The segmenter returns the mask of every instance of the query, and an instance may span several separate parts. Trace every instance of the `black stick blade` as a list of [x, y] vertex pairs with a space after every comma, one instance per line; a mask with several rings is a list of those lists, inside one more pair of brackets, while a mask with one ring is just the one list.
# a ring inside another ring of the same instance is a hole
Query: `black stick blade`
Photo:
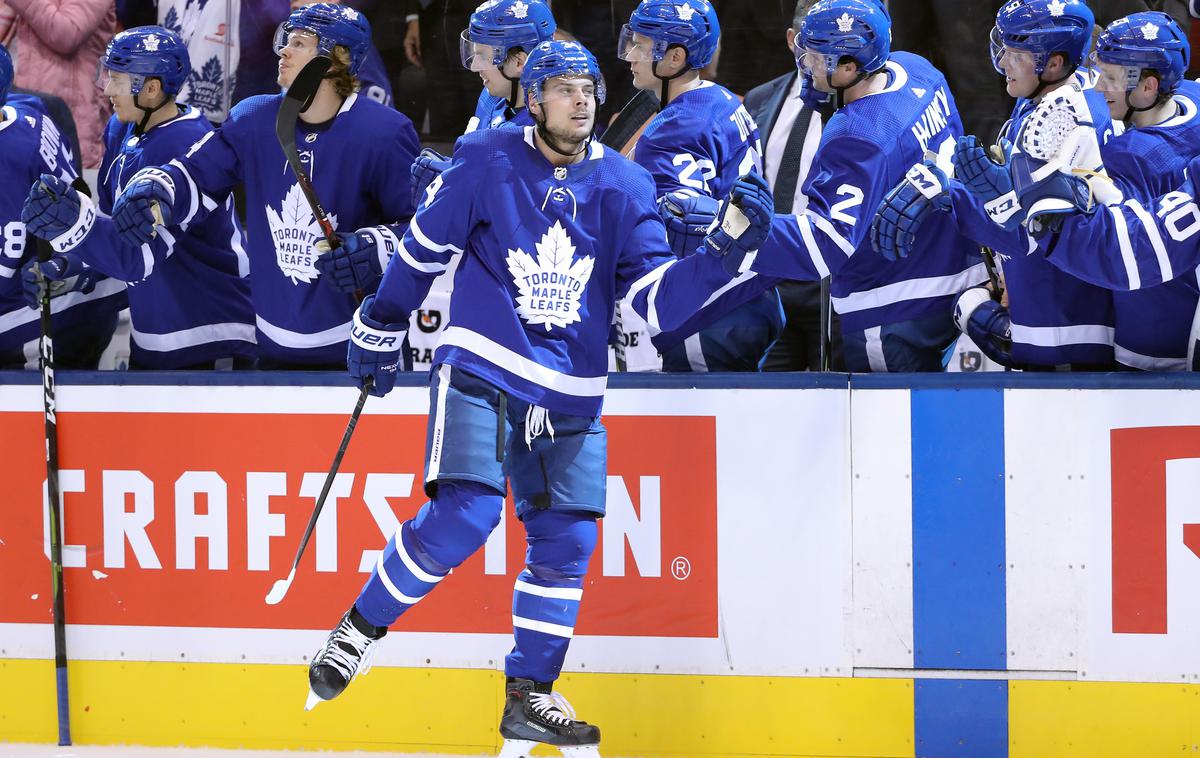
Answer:
[[295, 126], [300, 113], [307, 109], [316, 93], [320, 84], [331, 65], [329, 57], [317, 56], [307, 63], [297, 74], [281, 102], [276, 122], [276, 134], [282, 146], [295, 146]]

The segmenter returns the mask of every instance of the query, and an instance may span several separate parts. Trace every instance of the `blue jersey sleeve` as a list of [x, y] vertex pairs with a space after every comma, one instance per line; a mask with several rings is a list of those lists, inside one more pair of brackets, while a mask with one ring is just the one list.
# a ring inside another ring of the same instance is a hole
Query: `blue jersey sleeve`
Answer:
[[475, 198], [481, 184], [479, 178], [487, 160], [487, 149], [477, 140], [462, 138], [456, 145], [450, 167], [431, 182], [424, 200], [407, 226], [401, 225], [375, 227], [380, 242], [391, 256], [377, 291], [371, 316], [387, 323], [406, 322], [411, 314], [423, 301], [434, 279], [446, 270], [452, 258], [466, 249], [468, 237], [475, 224], [474, 215]]
[[411, 166], [421, 149], [419, 138], [411, 122], [404, 115], [399, 118], [396, 126], [386, 138], [391, 142], [390, 148], [382, 151], [374, 165], [373, 181], [375, 198], [379, 205], [381, 218], [390, 223], [407, 222], [414, 213], [411, 191]]
[[39, 155], [44, 173], [54, 175], [69, 183], [75, 180], [78, 176], [73, 164], [73, 160], [69, 146], [54, 121], [49, 116], [43, 115], [39, 119], [40, 133]]
[[[622, 247], [617, 266], [617, 299], [626, 299], [646, 322], [652, 337], [688, 326], [697, 329], [750, 299], [762, 291], [742, 279], [753, 281], [753, 277], [732, 278], [725, 270], [719, 258], [702, 252], [680, 260], [672, 252], [666, 241], [666, 231], [655, 209], [653, 187], [649, 178], [642, 174], [643, 181], [632, 181], [627, 196], [628, 204], [622, 218], [630, 222], [630, 231]], [[732, 287], [745, 286], [742, 296], [723, 297]], [[701, 315], [701, 322], [690, 321], [696, 315]]]
[[879, 177], [887, 175], [886, 159], [878, 145], [856, 137], [841, 134], [832, 150], [824, 138], [803, 190], [809, 204], [802, 215], [776, 214], [769, 235], [752, 265], [752, 270], [778, 278], [805, 281], [818, 281], [840, 270], [865, 240], [875, 211], [888, 188], [881, 185]]
[[173, 224], [185, 229], [190, 224], [197, 223], [218, 207], [222, 206], [234, 187], [243, 181], [243, 169], [237, 146], [248, 115], [248, 108], [258, 100], [266, 98], [253, 98], [234, 106], [229, 118], [220, 127], [206, 134], [190, 147], [184, 155], [171, 160], [161, 168], [171, 176], [175, 189], [174, 198], [171, 204]]
[[1068, 217], [1059, 232], [1049, 235], [1038, 241], [1038, 249], [1056, 267], [1079, 278], [1107, 289], [1132, 290], [1152, 287], [1193, 271], [1200, 265], [1200, 207], [1196, 204], [1200, 194], [1197, 178], [1200, 174], [1200, 158], [1196, 158], [1188, 165], [1186, 182], [1181, 188], [1149, 201], [1132, 198], [1121, 204], [1102, 206], [1090, 214], [1080, 214]]

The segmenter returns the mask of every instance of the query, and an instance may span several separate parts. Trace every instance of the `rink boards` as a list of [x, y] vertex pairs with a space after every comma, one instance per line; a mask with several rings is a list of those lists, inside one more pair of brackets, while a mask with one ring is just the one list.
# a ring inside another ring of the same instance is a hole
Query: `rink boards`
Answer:
[[[1190, 377], [1102, 377], [1072, 380], [1012, 375], [911, 378], [830, 375], [785, 377], [616, 377], [605, 407], [610, 446], [608, 504], [562, 686], [582, 716], [602, 725], [606, 755], [1058, 756], [1163, 755], [1200, 750], [1200, 385]], [[58, 396], [73, 728], [78, 742], [485, 753], [497, 746], [503, 658], [511, 644], [509, 597], [524, 554], [520, 525], [507, 517], [487, 545], [409, 614], [382, 645], [373, 670], [339, 700], [304, 714], [304, 664], [361, 586], [387, 534], [420, 506], [427, 389], [411, 385], [369, 402], [295, 582], [278, 607], [262, 603], [273, 581], [285, 576], [356, 394], [340, 377], [253, 375], [254, 386], [231, 386], [232, 376], [67, 375]], [[0, 387], [0, 471], [8, 487], [0, 525], [0, 677], [25, 686], [0, 688], [0, 741], [52, 741], [55, 731], [48, 562], [45, 557], [40, 385], [9, 373]]]

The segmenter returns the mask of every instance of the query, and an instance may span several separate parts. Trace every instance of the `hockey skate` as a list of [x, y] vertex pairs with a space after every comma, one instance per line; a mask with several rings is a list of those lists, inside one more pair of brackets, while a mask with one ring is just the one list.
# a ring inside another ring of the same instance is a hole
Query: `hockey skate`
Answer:
[[507, 684], [507, 699], [499, 731], [505, 740], [498, 758], [531, 758], [533, 748], [540, 744], [556, 747], [565, 758], [601, 758], [598, 749], [600, 734], [598, 727], [575, 719], [575, 711], [562, 695], [551, 691], [551, 683], [543, 684], [520, 678], [509, 678]]
[[331, 632], [324, 646], [313, 658], [309, 671], [310, 690], [304, 710], [311, 710], [317, 703], [337, 697], [358, 674], [366, 674], [370, 669], [371, 661], [375, 649], [374, 644], [386, 634], [386, 627], [374, 627], [359, 615], [356, 609], [352, 607]]

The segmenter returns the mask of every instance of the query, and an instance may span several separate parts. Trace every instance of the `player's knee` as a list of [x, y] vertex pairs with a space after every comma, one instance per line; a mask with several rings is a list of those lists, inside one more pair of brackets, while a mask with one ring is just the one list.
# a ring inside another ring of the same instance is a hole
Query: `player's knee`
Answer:
[[446, 570], [456, 567], [483, 545], [489, 535], [499, 522], [503, 507], [503, 495], [488, 485], [469, 481], [445, 480], [439, 482], [436, 496], [413, 519], [413, 534], [423, 553]]
[[548, 510], [532, 510], [524, 516], [524, 522], [527, 534], [528, 549], [526, 559], [527, 568], [535, 576], [550, 581], [581, 578], [586, 574], [590, 558], [596, 546], [598, 533], [596, 514], [590, 511]]

